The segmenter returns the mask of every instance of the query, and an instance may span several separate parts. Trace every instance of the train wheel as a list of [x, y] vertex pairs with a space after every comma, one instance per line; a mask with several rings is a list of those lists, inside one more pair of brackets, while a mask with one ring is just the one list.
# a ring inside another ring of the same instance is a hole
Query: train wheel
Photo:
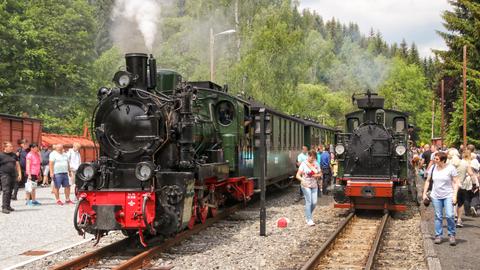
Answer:
[[217, 214], [218, 209], [217, 207], [213, 208], [215, 207], [211, 207], [210, 206], [209, 211], [211, 217], [215, 217]]
[[203, 225], [206, 221], [208, 216], [209, 211], [209, 207], [207, 205], [203, 206], [205, 207], [199, 208], [200, 213], [199, 217], [200, 215], [200, 220]]

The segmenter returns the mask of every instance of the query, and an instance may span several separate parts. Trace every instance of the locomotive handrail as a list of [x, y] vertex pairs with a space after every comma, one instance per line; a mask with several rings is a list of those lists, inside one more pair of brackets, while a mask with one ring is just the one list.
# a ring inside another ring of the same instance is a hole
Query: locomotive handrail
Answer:
[[147, 194], [145, 194], [144, 197], [142, 205], [142, 217], [145, 224], [145, 225], [154, 236], [156, 233], [155, 228], [154, 230], [153, 226], [149, 226], [149, 225], [146, 214], [146, 206], [148, 199], [149, 201], [150, 196]]
[[84, 199], [84, 197], [82, 195], [78, 200], [78, 201], [75, 207], [74, 214], [74, 228], [77, 230], [78, 234], [85, 237], [85, 231], [82, 229], [78, 227], [78, 215], [79, 207], [82, 202]]

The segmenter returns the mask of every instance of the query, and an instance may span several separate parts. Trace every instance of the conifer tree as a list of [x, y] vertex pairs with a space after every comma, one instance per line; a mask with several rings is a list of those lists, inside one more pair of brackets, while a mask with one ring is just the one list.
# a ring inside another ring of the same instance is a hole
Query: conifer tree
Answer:
[[442, 60], [443, 77], [448, 77], [454, 80], [453, 89], [448, 89], [458, 97], [454, 101], [454, 111], [451, 116], [447, 137], [448, 141], [457, 145], [462, 142], [463, 116], [462, 77], [463, 45], [467, 45], [467, 55], [468, 59], [467, 66], [467, 131], [468, 143], [473, 143], [479, 146], [480, 142], [478, 130], [480, 129], [480, 120], [478, 116], [480, 112], [480, 59], [478, 43], [478, 25], [480, 25], [480, 5], [479, 1], [467, 0], [448, 1], [453, 6], [453, 10], [448, 10], [443, 12], [444, 25], [447, 30], [446, 32], [438, 31], [439, 35], [444, 39], [449, 49], [445, 51], [436, 51], [436, 53]]

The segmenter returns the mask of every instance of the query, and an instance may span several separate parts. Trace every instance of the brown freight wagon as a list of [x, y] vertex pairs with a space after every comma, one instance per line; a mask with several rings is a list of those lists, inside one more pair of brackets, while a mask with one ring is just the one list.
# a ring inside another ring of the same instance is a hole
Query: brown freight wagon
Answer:
[[18, 141], [22, 139], [26, 139], [28, 143], [35, 143], [40, 144], [42, 141], [42, 120], [33, 118], [26, 117], [22, 117], [6, 114], [0, 114], [0, 148], [3, 148], [3, 141], [11, 141], [15, 149], [18, 145]]
[[50, 146], [56, 144], [63, 144], [65, 151], [68, 151], [68, 149], [73, 147], [73, 143], [78, 142], [81, 146], [80, 153], [82, 158], [82, 162], [90, 162], [96, 160], [95, 146], [92, 140], [88, 138], [88, 137], [85, 133], [84, 136], [67, 135], [61, 134], [56, 134], [42, 133], [42, 138], [43, 142], [48, 144]]
[[0, 114], [0, 151], [3, 151], [3, 141], [11, 141], [15, 149], [19, 146], [18, 141], [22, 139], [26, 139], [28, 144], [33, 143], [41, 144], [42, 143], [46, 143], [50, 145], [62, 143], [67, 150], [72, 147], [74, 142], [78, 142], [82, 147], [80, 152], [82, 157], [82, 162], [88, 162], [96, 159], [94, 143], [88, 136], [88, 132], [87, 128], [84, 128], [84, 136], [65, 135], [42, 133], [42, 120], [33, 118], [16, 116], [7, 114]]

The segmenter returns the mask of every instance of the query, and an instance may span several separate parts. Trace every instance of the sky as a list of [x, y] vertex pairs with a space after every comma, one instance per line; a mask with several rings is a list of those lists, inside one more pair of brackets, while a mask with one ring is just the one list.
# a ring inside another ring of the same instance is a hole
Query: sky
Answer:
[[433, 55], [430, 49], [447, 49], [443, 40], [436, 32], [436, 30], [444, 31], [441, 14], [443, 10], [452, 9], [446, 0], [300, 0], [300, 9], [307, 8], [322, 16], [324, 20], [335, 18], [346, 24], [353, 22], [358, 24], [362, 33], [366, 35], [369, 34], [371, 28], [380, 31], [387, 43], [391, 44], [394, 42], [400, 43], [404, 37], [408, 44], [415, 42], [422, 57]]

